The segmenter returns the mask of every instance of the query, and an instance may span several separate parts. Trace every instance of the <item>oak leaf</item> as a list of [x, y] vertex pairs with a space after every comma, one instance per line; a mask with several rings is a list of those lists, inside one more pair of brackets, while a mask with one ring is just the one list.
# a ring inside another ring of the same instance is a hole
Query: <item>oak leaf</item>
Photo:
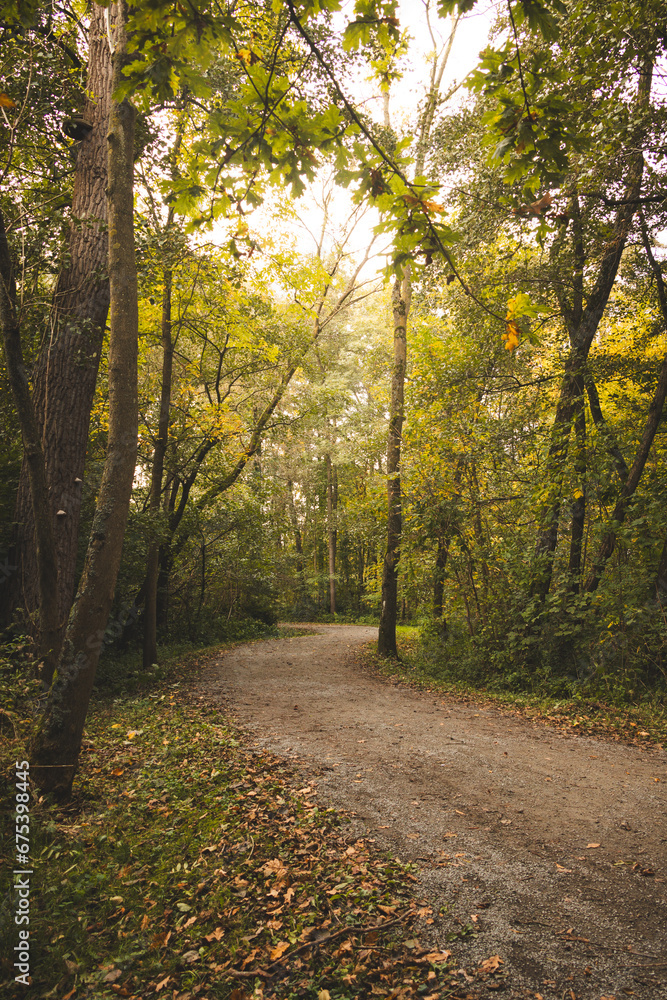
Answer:
[[275, 961], [281, 957], [290, 947], [289, 942], [282, 941], [277, 944], [270, 952], [270, 958]]
[[479, 971], [485, 973], [493, 973], [497, 971], [499, 967], [503, 964], [503, 960], [497, 954], [490, 957], [480, 964]]

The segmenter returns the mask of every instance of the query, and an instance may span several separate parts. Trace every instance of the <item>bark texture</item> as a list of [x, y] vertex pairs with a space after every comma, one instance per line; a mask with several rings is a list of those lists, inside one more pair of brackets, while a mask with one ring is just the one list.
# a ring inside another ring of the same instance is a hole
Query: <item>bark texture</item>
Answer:
[[[164, 463], [168, 442], [174, 347], [172, 340], [172, 315], [171, 311], [172, 271], [166, 271], [164, 277], [161, 332], [163, 357], [160, 404], [157, 436], [155, 440], [148, 507], [151, 514], [158, 517], [161, 505]], [[143, 649], [143, 666], [148, 669], [157, 659], [157, 602], [160, 544], [158, 539], [153, 539], [149, 547], [145, 583], [145, 603]]]
[[401, 280], [396, 279], [392, 296], [394, 336], [394, 346], [387, 458], [388, 523], [387, 528], [387, 547], [384, 559], [382, 580], [381, 613], [378, 637], [378, 653], [383, 656], [397, 657], [396, 636], [398, 580], [398, 569], [402, 528], [402, 515], [400, 465], [402, 434], [404, 415], [404, 388], [407, 360], [407, 323], [411, 299], [411, 281], [407, 268]]
[[[83, 572], [68, 624], [57, 672], [50, 690], [45, 712], [34, 738], [31, 755], [31, 772], [38, 787], [60, 798], [69, 796], [77, 766], [85, 720], [99, 655], [112, 604], [128, 513], [137, 451], [137, 364], [138, 318], [137, 285], [133, 229], [133, 158], [135, 110], [129, 102], [112, 102], [108, 138], [109, 267], [111, 310], [111, 330], [109, 356], [109, 425], [107, 454]], [[119, 86], [126, 50], [126, 4], [118, 4], [118, 21], [114, 29], [113, 86]]]
[[[33, 375], [33, 401], [44, 454], [51, 506], [55, 520], [55, 536], [58, 564], [58, 593], [61, 624], [66, 622], [74, 593], [83, 479], [90, 417], [109, 305], [107, 214], [107, 136], [111, 98], [111, 60], [104, 21], [105, 9], [93, 4], [89, 33], [89, 58], [86, 101], [83, 116], [93, 129], [78, 145], [67, 268], [58, 277], [50, 322]], [[17, 532], [16, 559], [20, 571], [11, 598], [14, 607], [21, 604], [31, 613], [38, 606], [37, 563], [28, 463], [26, 458], [21, 475], [16, 510]]]
[[327, 473], [327, 514], [328, 536], [329, 607], [330, 613], [335, 615], [336, 609], [336, 582], [335, 578], [336, 568], [336, 547], [337, 535], [335, 523], [335, 518], [337, 503], [336, 471], [331, 462], [331, 457], [328, 452], [325, 457]]

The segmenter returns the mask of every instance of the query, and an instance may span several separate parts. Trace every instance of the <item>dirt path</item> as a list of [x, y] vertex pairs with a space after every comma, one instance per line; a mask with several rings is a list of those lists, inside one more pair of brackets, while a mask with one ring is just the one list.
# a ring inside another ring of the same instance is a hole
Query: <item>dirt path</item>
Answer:
[[[202, 676], [202, 691], [224, 700], [257, 743], [294, 759], [316, 779], [320, 800], [355, 811], [357, 830], [376, 838], [376, 843], [420, 864], [422, 889], [435, 909], [449, 908], [430, 928], [433, 944], [451, 949], [460, 963], [462, 986], [467, 972], [496, 952], [504, 961], [504, 996], [592, 1000], [629, 997], [645, 1000], [667, 1000], [667, 756], [585, 737], [572, 737], [491, 708], [451, 702], [440, 696], [412, 691], [369, 675], [354, 664], [353, 650], [376, 636], [375, 629], [353, 626], [314, 626], [311, 635], [248, 645], [227, 653]], [[462, 935], [452, 943], [445, 940], [452, 927]]]

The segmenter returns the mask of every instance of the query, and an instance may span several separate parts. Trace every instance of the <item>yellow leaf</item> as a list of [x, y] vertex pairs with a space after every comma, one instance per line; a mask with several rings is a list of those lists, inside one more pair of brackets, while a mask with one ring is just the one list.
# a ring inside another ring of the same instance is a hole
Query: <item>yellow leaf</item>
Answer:
[[8, 96], [5, 92], [0, 92], [0, 107], [7, 108], [12, 108], [16, 107], [15, 101]]
[[277, 960], [288, 950], [290, 946], [288, 942], [282, 941], [277, 944], [275, 948], [271, 950], [270, 955], [271, 960]]

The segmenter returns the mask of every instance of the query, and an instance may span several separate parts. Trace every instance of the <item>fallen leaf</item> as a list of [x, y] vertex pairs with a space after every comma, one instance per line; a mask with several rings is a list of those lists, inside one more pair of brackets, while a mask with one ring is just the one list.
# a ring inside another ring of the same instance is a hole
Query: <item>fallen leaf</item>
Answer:
[[331, 1000], [330, 993], [326, 988], [318, 992], [318, 1000]]
[[497, 954], [490, 957], [482, 963], [479, 968], [479, 971], [485, 973], [494, 973], [504, 961]]
[[272, 960], [276, 960], [280, 958], [290, 947], [289, 942], [282, 941], [277, 944], [275, 948], [271, 950], [270, 957]]
[[[280, 859], [271, 859], [261, 866], [260, 871], [264, 872], [267, 875], [277, 874], [281, 872], [286, 872], [287, 870], [283, 863]], [[245, 882], [246, 886], [249, 883]]]
[[114, 968], [106, 974], [102, 981], [112, 983], [119, 979], [122, 975], [122, 970]]
[[423, 960], [433, 964], [446, 962], [451, 956], [451, 951], [433, 951], [423, 956]]
[[166, 986], [169, 982], [171, 978], [171, 976], [167, 976], [166, 978], [157, 984], [155, 988], [155, 992], [158, 992]]
[[209, 943], [213, 941], [219, 942], [224, 937], [224, 933], [223, 928], [219, 927], [209, 934], [205, 936], [205, 940]]
[[163, 933], [159, 933], [154, 936], [151, 947], [158, 948], [165, 947], [170, 939], [172, 935], [172, 931], [170, 930]]
[[586, 845], [588, 850], [589, 849], [593, 849], [598, 848], [602, 845], [599, 843], [589, 843]]
[[194, 950], [189, 950], [182, 955], [183, 960], [189, 964], [199, 960], [200, 956], [198, 951]]

